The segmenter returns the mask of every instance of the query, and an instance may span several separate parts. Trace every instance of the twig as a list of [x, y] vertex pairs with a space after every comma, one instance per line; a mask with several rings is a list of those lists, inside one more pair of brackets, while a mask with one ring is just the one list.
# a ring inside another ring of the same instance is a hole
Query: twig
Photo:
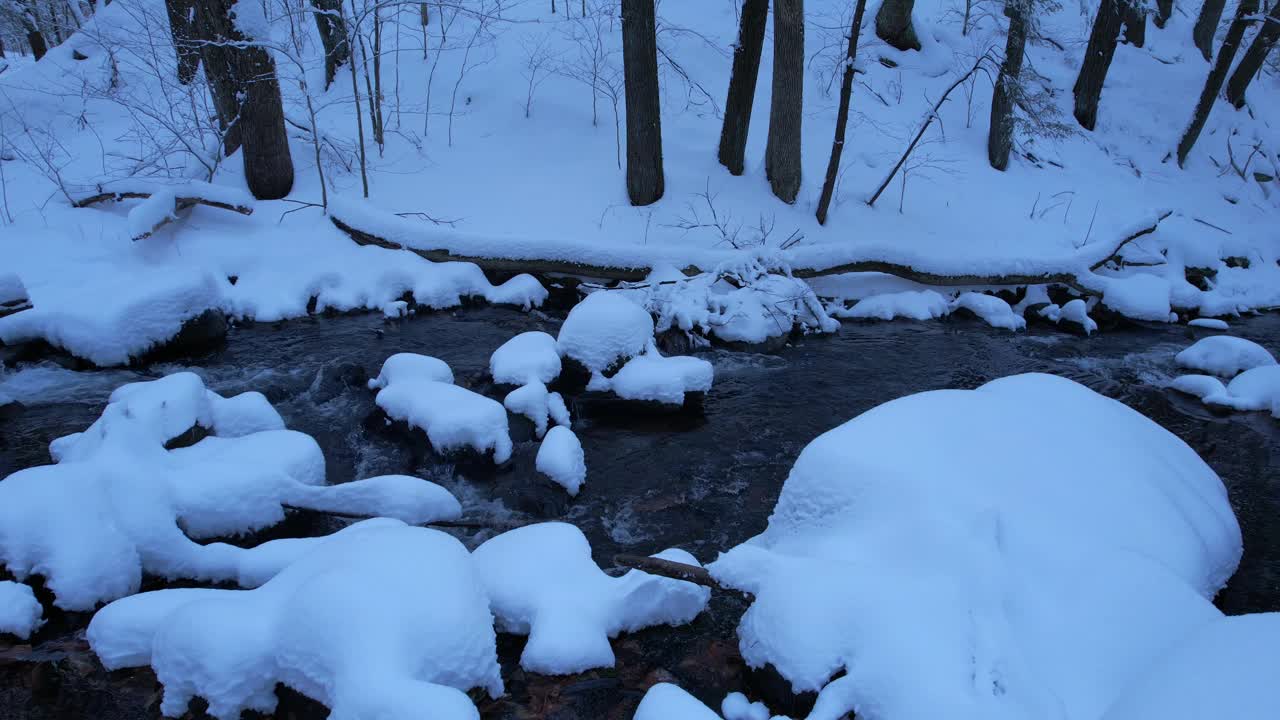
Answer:
[[614, 563], [619, 566], [636, 569], [650, 574], [688, 582], [716, 590], [739, 592], [732, 588], [725, 587], [715, 580], [705, 568], [698, 566], [659, 558], [624, 554], [614, 556]]

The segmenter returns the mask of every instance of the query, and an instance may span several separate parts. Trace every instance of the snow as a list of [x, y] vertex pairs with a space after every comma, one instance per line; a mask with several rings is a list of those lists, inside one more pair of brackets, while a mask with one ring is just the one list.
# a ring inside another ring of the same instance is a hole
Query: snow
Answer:
[[392, 419], [403, 421], [412, 427], [423, 430], [437, 453], [468, 448], [482, 454], [492, 453], [494, 463], [505, 463], [511, 456], [512, 448], [506, 411], [502, 404], [470, 390], [442, 381], [412, 376], [390, 381], [378, 391], [374, 402]]
[[21, 280], [17, 275], [10, 273], [0, 273], [0, 305], [25, 300], [27, 297], [27, 292]]
[[555, 338], [542, 331], [531, 331], [516, 335], [497, 349], [490, 358], [490, 372], [495, 382], [516, 385], [523, 385], [534, 382], [551, 383], [559, 376], [561, 369], [560, 351]]
[[770, 715], [768, 708], [761, 702], [752, 703], [743, 693], [734, 692], [726, 695], [721, 705], [721, 713], [725, 720], [770, 720]]
[[[1220, 615], [1209, 600], [1233, 573], [1241, 553], [1241, 535], [1221, 481], [1182, 441], [1132, 410], [1061, 377], [1031, 374], [999, 379], [977, 389], [923, 392], [886, 403], [817, 438], [799, 455], [764, 532], [724, 554], [708, 567], [719, 582], [754, 595], [738, 629], [740, 651], [753, 668], [770, 662], [797, 691], [822, 690], [811, 719], [834, 720], [851, 710], [867, 720], [926, 718], [1096, 718], [1174, 641]], [[929, 452], [919, 452], [920, 438], [929, 439]]]
[[576, 360], [594, 374], [603, 372], [618, 362], [627, 360], [644, 352], [654, 336], [654, 322], [647, 311], [618, 292], [600, 291], [588, 295], [571, 310], [560, 329], [557, 339], [557, 344], [561, 355]]
[[1213, 318], [1195, 318], [1187, 322], [1188, 326], [1197, 327], [1214, 330], [1227, 331], [1229, 327], [1228, 323], [1222, 320]]
[[539, 447], [535, 462], [535, 469], [563, 487], [572, 496], [576, 497], [586, 478], [586, 468], [583, 448], [577, 436], [568, 427], [556, 426], [548, 432]]
[[1050, 304], [1038, 311], [1040, 315], [1055, 323], [1066, 321], [1079, 325], [1088, 336], [1098, 328], [1097, 324], [1088, 314], [1087, 304], [1081, 299], [1073, 299], [1061, 306]]
[[1265, 348], [1249, 340], [1232, 336], [1218, 335], [1203, 338], [1176, 355], [1175, 360], [1180, 366], [1229, 378], [1240, 372], [1258, 367], [1275, 365], [1276, 361], [1273, 355]]
[[1102, 716], [1102, 720], [1193, 720], [1210, 717], [1233, 718], [1262, 718], [1272, 716], [1280, 705], [1280, 686], [1275, 681], [1273, 669], [1280, 664], [1280, 612], [1217, 618], [1196, 629], [1169, 650]]
[[1024, 329], [1026, 325], [1025, 319], [1015, 313], [1008, 303], [997, 297], [974, 292], [963, 292], [951, 302], [952, 311], [963, 308], [972, 312], [992, 327], [1001, 328], [1013, 331]]
[[[681, 688], [671, 683], [657, 683], [647, 690], [633, 716], [633, 720], [721, 720], [719, 716]], [[745, 720], [745, 718], [727, 718], [727, 720]]]
[[664, 357], [652, 346], [647, 353], [631, 359], [611, 378], [592, 384], [595, 388], [612, 390], [618, 397], [630, 400], [654, 401], [670, 405], [683, 405], [687, 393], [696, 392], [704, 393], [710, 391], [714, 377], [714, 369], [709, 361], [690, 356]]
[[540, 438], [546, 433], [549, 420], [566, 427], [571, 425], [569, 413], [562, 396], [555, 392], [549, 392], [543, 382], [533, 381], [508, 393], [503, 402], [504, 407], [512, 413], [523, 415], [534, 422], [536, 436]]
[[[554, 675], [573, 674], [594, 668], [614, 666], [614, 656], [608, 638], [654, 625], [681, 625], [690, 622], [706, 607], [710, 590], [687, 582], [660, 578], [633, 569], [618, 579], [608, 576], [592, 561], [590, 545], [581, 531], [571, 525], [554, 522], [526, 526], [493, 537], [472, 553], [500, 631], [529, 635], [520, 659], [525, 671]], [[696, 560], [686, 552], [672, 549], [656, 556], [696, 565]]]
[[1263, 365], [1241, 373], [1225, 385], [1218, 378], [1204, 375], [1185, 375], [1174, 379], [1170, 386], [1174, 389], [1198, 397], [1206, 404], [1225, 407], [1239, 411], [1271, 411], [1276, 417], [1280, 416], [1280, 365]]
[[1103, 291], [1103, 302], [1108, 308], [1134, 319], [1161, 322], [1170, 322], [1172, 289], [1168, 280], [1154, 274], [1139, 273], [1125, 278], [1099, 277]]
[[43, 624], [42, 616], [43, 610], [30, 586], [10, 581], [0, 581], [0, 635], [8, 634], [16, 636], [21, 639], [26, 639]]
[[[0, 562], [20, 580], [36, 574], [44, 576], [59, 608], [82, 611], [138, 591], [143, 573], [164, 577], [255, 584], [278, 563], [295, 555], [309, 540], [247, 549], [221, 543], [198, 544], [195, 540], [237, 535], [270, 527], [283, 519], [285, 506], [398, 517], [417, 523], [457, 516], [460, 509], [441, 487], [404, 477], [371, 478], [331, 487], [324, 486], [325, 461], [316, 442], [306, 435], [284, 429], [278, 413], [257, 392], [226, 399], [207, 389], [197, 375], [184, 371], [154, 381], [125, 384], [115, 391], [99, 419], [83, 432], [55, 439], [49, 447], [56, 464], [23, 469], [0, 481]], [[166, 450], [165, 444], [198, 425], [212, 434], [189, 447]]]
[[434, 357], [412, 353], [398, 353], [386, 358], [377, 377], [368, 382], [369, 389], [381, 389], [389, 387], [393, 382], [420, 380], [452, 384], [454, 380], [452, 369], [445, 362]]
[[135, 240], [144, 238], [150, 235], [154, 229], [163, 222], [174, 217], [176, 212], [176, 197], [172, 189], [167, 187], [156, 188], [151, 196], [135, 205], [127, 214], [127, 230], [131, 238]]
[[859, 319], [892, 320], [899, 317], [916, 320], [929, 320], [945, 316], [951, 311], [946, 299], [934, 290], [921, 290], [879, 294], [866, 297], [858, 301], [853, 307], [838, 311], [836, 315], [842, 318]]
[[269, 714], [276, 708], [275, 684], [279, 681], [330, 707], [334, 718], [381, 718], [393, 720], [420, 718], [424, 707], [440, 720], [475, 720], [480, 716], [464, 691], [479, 687], [495, 698], [503, 692], [491, 619], [476, 571], [462, 543], [439, 531], [405, 526], [395, 521], [375, 520], [354, 525], [320, 541], [255, 590], [172, 589], [149, 592], [114, 602], [96, 614], [86, 636], [107, 669], [151, 665], [164, 689], [161, 711], [168, 716], [182, 715], [193, 697], [204, 697], [213, 717], [234, 718], [247, 709]]

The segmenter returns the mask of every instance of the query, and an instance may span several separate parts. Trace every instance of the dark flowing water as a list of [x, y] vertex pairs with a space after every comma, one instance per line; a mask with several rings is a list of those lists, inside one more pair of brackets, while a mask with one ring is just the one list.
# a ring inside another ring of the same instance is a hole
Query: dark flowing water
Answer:
[[[0, 477], [23, 467], [48, 462], [47, 441], [84, 428], [98, 415], [111, 388], [120, 383], [190, 367], [222, 394], [259, 389], [276, 405], [290, 427], [314, 435], [325, 451], [331, 483], [392, 472], [413, 473], [447, 486], [462, 500], [467, 516], [498, 521], [567, 520], [584, 530], [602, 567], [609, 568], [615, 553], [647, 554], [678, 545], [705, 561], [762, 530], [793, 460], [812, 438], [880, 403], [911, 393], [940, 388], [971, 388], [1000, 376], [1033, 371], [1061, 374], [1124, 402], [1174, 432], [1194, 448], [1223, 478], [1244, 531], [1245, 555], [1238, 572], [1217, 602], [1228, 613], [1280, 610], [1280, 423], [1263, 414], [1214, 415], [1194, 400], [1162, 387], [1178, 373], [1171, 358], [1194, 338], [1189, 328], [1163, 325], [1077, 337], [1047, 327], [1014, 335], [961, 319], [925, 323], [847, 324], [837, 336], [804, 338], [774, 354], [709, 351], [717, 376], [701, 416], [630, 418], [575, 413], [574, 427], [586, 451], [589, 481], [575, 500], [533, 472], [536, 441], [518, 441], [512, 464], [500, 471], [461, 469], [403, 441], [365, 426], [374, 402], [358, 380], [395, 351], [435, 355], [451, 364], [460, 384], [497, 396], [484, 379], [490, 352], [519, 331], [539, 329], [555, 334], [560, 320], [542, 314], [483, 307], [387, 323], [375, 316], [346, 316], [235, 328], [225, 348], [187, 363], [73, 375], [61, 369], [30, 370], [9, 389], [47, 385], [55, 402], [33, 403], [15, 417], [0, 420]], [[563, 679], [526, 675], [517, 667], [520, 639], [502, 638], [499, 645], [509, 692], [503, 699], [480, 704], [485, 718], [629, 718], [645, 687], [659, 680], [677, 681], [712, 705], [746, 683], [733, 631], [743, 606], [737, 598], [716, 595], [709, 610], [689, 627], [649, 630], [616, 640], [617, 668]], [[155, 717], [155, 684], [148, 672], [101, 674], [75, 634], [78, 618], [43, 630], [31, 647], [0, 645], [0, 717]], [[1270, 315], [1234, 322], [1230, 333], [1280, 349], [1280, 316]], [[291, 525], [290, 532], [332, 532], [335, 520], [309, 518]], [[470, 546], [492, 535], [483, 531], [458, 535]]]

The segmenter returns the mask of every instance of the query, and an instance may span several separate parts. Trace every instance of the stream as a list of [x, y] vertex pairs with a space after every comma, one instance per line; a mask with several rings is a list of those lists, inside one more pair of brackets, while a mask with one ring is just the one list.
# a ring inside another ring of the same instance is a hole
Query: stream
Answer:
[[[1047, 372], [1069, 377], [1133, 407], [1188, 442], [1224, 480], [1245, 536], [1241, 567], [1216, 602], [1228, 614], [1280, 610], [1280, 423], [1262, 413], [1219, 415], [1164, 386], [1179, 373], [1172, 356], [1206, 332], [1184, 326], [1150, 325], [1078, 337], [1048, 326], [1013, 334], [967, 319], [846, 325], [835, 335], [802, 338], [774, 353], [705, 350], [717, 374], [701, 414], [635, 417], [570, 402], [589, 472], [584, 490], [574, 499], [533, 471], [537, 442], [513, 420], [514, 458], [504, 469], [455, 465], [369, 423], [374, 397], [362, 384], [392, 352], [433, 354], [452, 365], [458, 384], [501, 398], [485, 377], [491, 351], [520, 331], [543, 330], [555, 335], [562, 317], [483, 306], [389, 322], [376, 315], [346, 315], [234, 327], [225, 346], [205, 356], [129, 370], [73, 372], [48, 361], [0, 373], [0, 393], [12, 394], [27, 407], [0, 419], [0, 478], [28, 466], [48, 463], [48, 441], [89, 426], [119, 384], [190, 368], [224, 396], [252, 389], [265, 393], [291, 428], [314, 436], [325, 452], [330, 483], [395, 472], [413, 474], [441, 484], [459, 496], [466, 516], [495, 524], [555, 519], [574, 523], [588, 535], [597, 562], [608, 570], [616, 553], [650, 554], [671, 546], [686, 549], [704, 562], [761, 531], [797, 454], [817, 435], [885, 401], [924, 390], [975, 387], [995, 378], [1025, 372]], [[726, 692], [759, 687], [738, 656], [735, 627], [744, 603], [728, 593], [715, 593], [709, 609], [688, 627], [649, 629], [614, 641], [617, 667], [566, 678], [527, 675], [517, 667], [522, 638], [498, 637], [508, 694], [500, 699], [478, 701], [483, 718], [577, 718], [629, 720], [645, 688], [662, 679], [677, 682], [715, 709]], [[55, 618], [28, 644], [0, 644], [0, 718], [158, 718], [159, 689], [148, 669], [104, 673], [82, 639], [88, 615]], [[1230, 333], [1280, 350], [1280, 314], [1234, 320]], [[325, 534], [341, 526], [339, 519], [311, 516], [291, 519], [279, 534]], [[324, 708], [284, 690], [278, 718], [325, 717]], [[470, 548], [492, 535], [493, 531], [456, 532]], [[1056, 418], [1046, 416], [1043, 428], [1051, 434]]]

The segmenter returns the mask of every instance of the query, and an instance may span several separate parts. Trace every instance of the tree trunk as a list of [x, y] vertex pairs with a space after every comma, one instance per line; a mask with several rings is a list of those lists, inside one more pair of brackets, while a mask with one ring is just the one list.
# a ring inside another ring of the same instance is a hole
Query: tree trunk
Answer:
[[251, 192], [257, 199], [278, 199], [286, 196], [292, 188], [294, 175], [285, 126], [281, 95], [273, 60], [264, 48], [253, 45], [232, 46], [227, 44], [252, 42], [238, 31], [229, 14], [233, 0], [201, 0], [197, 4], [197, 19], [207, 46], [220, 49], [223, 62], [213, 67], [205, 55], [206, 71], [220, 89], [214, 91], [216, 104], [220, 94], [226, 102], [227, 92], [236, 106], [234, 124], [238, 129], [246, 181]]
[[27, 37], [28, 42], [31, 48], [34, 60], [38, 61], [47, 53], [48, 45], [37, 21], [36, 8], [32, 0], [26, 0], [20, 9], [22, 25]]
[[997, 79], [994, 83], [988, 144], [989, 161], [992, 168], [1002, 171], [1007, 169], [1013, 141], [1015, 95], [1020, 88], [1019, 81], [1024, 57], [1027, 34], [1027, 16], [1029, 2], [1025, 0], [1009, 0], [1005, 5], [1005, 13], [1009, 19], [1005, 56]]
[[195, 0], [166, 0], [166, 8], [177, 59], [177, 77], [180, 83], [186, 85], [194, 80], [199, 69], [200, 61], [200, 49], [193, 36], [192, 21]]
[[1247, 88], [1252, 80], [1259, 72], [1267, 56], [1280, 38], [1280, 1], [1274, 3], [1262, 27], [1257, 34], [1227, 84], [1226, 96], [1235, 108], [1243, 108]]
[[1142, 5], [1140, 0], [1123, 0], [1123, 38], [1124, 42], [1138, 48], [1142, 48], [1145, 42], [1146, 24], [1146, 10]]
[[865, 10], [866, 0], [857, 0], [850, 28], [848, 47], [843, 72], [840, 98], [832, 149], [816, 214], [819, 224], [825, 224], [834, 190], [845, 140], [854, 75], [854, 65], [857, 54], [857, 46]]
[[663, 197], [664, 181], [661, 140], [660, 105], [657, 64], [656, 27], [654, 0], [621, 0], [627, 141], [626, 183], [631, 203], [637, 206], [648, 205]]
[[913, 26], [912, 19], [914, 0], [885, 0], [876, 14], [876, 32], [877, 36], [899, 50], [920, 50], [921, 46]]
[[774, 56], [770, 118], [766, 150], [766, 173], [774, 195], [788, 204], [794, 203], [801, 184], [801, 137], [804, 66], [804, 13], [803, 0], [777, 0], [774, 5]]
[[1173, 9], [1173, 0], [1156, 0], [1156, 13], [1154, 19], [1154, 23], [1157, 28], [1164, 28], [1167, 22], [1171, 17]]
[[743, 0], [738, 40], [734, 50], [732, 70], [726, 102], [719, 148], [719, 161], [735, 176], [744, 173], [744, 156], [758, 75], [768, 11], [768, 0]]
[[1226, 0], [1205, 0], [1193, 28], [1192, 35], [1195, 46], [1200, 49], [1205, 60], [1210, 62], [1212, 55], [1214, 37], [1226, 4]]
[[1123, 20], [1125, 0], [1102, 0], [1092, 28], [1082, 65], [1074, 87], [1074, 115], [1082, 127], [1088, 130], [1095, 129], [1098, 105], [1108, 71], [1115, 52]]
[[349, 60], [350, 50], [347, 40], [347, 32], [341, 13], [341, 0], [310, 0], [316, 10], [315, 17], [316, 26], [325, 52], [325, 89], [327, 90], [334, 81], [338, 68]]
[[1259, 11], [1258, 0], [1239, 0], [1235, 16], [1228, 30], [1198, 101], [1190, 124], [1179, 143], [1177, 150], [1178, 166], [1184, 166], [1186, 159], [1201, 133], [1224, 82], [1250, 22], [1250, 17]]

